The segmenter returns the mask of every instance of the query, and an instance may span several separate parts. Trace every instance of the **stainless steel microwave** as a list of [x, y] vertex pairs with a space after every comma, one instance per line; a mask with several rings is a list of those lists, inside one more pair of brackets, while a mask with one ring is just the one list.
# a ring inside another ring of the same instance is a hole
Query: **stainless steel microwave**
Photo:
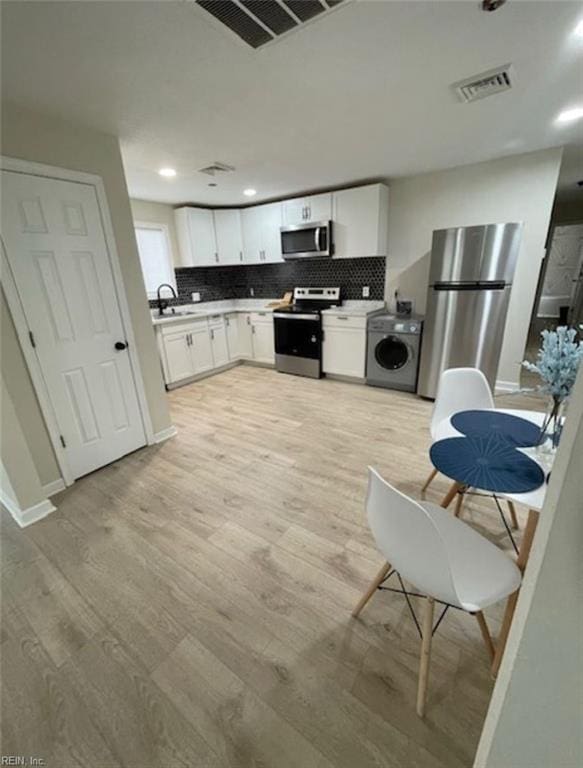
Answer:
[[281, 252], [284, 260], [311, 258], [325, 258], [333, 255], [332, 227], [332, 221], [322, 221], [285, 226], [281, 228]]

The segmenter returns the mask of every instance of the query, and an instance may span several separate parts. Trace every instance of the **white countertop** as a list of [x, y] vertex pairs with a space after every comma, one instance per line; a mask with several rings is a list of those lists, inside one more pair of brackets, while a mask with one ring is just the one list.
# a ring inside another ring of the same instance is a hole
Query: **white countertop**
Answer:
[[[151, 310], [153, 326], [158, 326], [181, 321], [207, 318], [213, 315], [240, 312], [272, 311], [268, 304], [279, 299], [237, 299], [231, 300], [180, 305], [174, 309], [185, 314], [167, 314], [162, 317], [157, 316], [157, 310]], [[364, 317], [385, 307], [384, 301], [346, 301], [339, 307], [323, 310], [323, 314], [343, 314], [358, 317]]]

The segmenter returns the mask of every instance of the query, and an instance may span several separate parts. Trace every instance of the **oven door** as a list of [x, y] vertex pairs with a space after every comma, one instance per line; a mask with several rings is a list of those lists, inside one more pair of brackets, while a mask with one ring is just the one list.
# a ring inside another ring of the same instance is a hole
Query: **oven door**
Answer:
[[333, 253], [332, 240], [332, 222], [326, 221], [281, 227], [281, 247], [283, 260], [330, 257]]
[[320, 378], [321, 374], [321, 354], [322, 340], [320, 316], [312, 314], [289, 314], [274, 312], [275, 359], [276, 367], [279, 371]]

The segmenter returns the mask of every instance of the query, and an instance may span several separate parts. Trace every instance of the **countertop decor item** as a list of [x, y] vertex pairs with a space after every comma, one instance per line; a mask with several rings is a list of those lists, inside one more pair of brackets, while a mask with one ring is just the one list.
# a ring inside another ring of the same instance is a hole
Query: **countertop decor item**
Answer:
[[522, 365], [529, 371], [537, 373], [541, 379], [539, 390], [549, 396], [549, 404], [541, 432], [539, 446], [542, 451], [554, 451], [558, 447], [566, 404], [575, 382], [579, 365], [583, 356], [583, 341], [578, 340], [578, 329], [560, 325], [554, 330], [546, 330], [541, 331], [542, 343], [535, 362], [523, 361]]

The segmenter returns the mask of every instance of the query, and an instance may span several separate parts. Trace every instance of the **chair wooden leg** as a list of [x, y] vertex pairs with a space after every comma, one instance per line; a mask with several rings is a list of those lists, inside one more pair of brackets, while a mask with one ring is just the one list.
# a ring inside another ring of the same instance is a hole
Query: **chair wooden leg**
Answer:
[[483, 613], [480, 611], [475, 614], [475, 615], [478, 622], [485, 645], [491, 661], [492, 663], [494, 661], [495, 653], [495, 647], [487, 624]]
[[464, 489], [464, 485], [457, 482], [453, 482], [449, 489], [447, 493], [442, 500], [440, 505], [444, 508], [450, 507], [449, 506], [460, 490]]
[[512, 528], [515, 530], [519, 530], [519, 525], [515, 507], [514, 503], [508, 499], [507, 503], [511, 518]]
[[457, 496], [454, 514], [455, 517], [460, 517], [462, 509], [462, 507], [464, 499], [464, 495], [463, 491], [459, 491]]
[[387, 561], [379, 571], [377, 575], [359, 601], [352, 612], [352, 617], [357, 618], [365, 606], [369, 601], [381, 583], [390, 571], [391, 567]]
[[428, 683], [433, 628], [434, 606], [434, 600], [428, 596], [423, 619], [421, 652], [419, 674], [416, 711], [419, 717], [424, 717]]
[[426, 481], [421, 490], [421, 498], [425, 498], [425, 495], [426, 491], [431, 483], [438, 473], [438, 470], [434, 468], [428, 477]]

